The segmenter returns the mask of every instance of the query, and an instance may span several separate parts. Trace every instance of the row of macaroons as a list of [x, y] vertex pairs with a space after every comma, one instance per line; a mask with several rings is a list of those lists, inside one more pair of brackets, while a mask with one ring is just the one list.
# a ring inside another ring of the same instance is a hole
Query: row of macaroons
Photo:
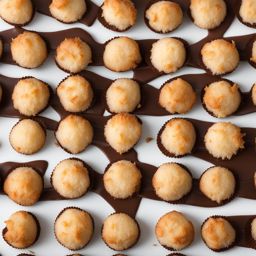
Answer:
[[[79, 250], [85, 247], [90, 241], [94, 232], [94, 222], [93, 217], [86, 211], [82, 209], [74, 207], [69, 207], [62, 210], [56, 218], [54, 225], [54, 233], [57, 240], [61, 245], [71, 250]], [[171, 211], [160, 217], [155, 226], [155, 235], [159, 243], [165, 248], [169, 250], [179, 251], [189, 246], [193, 243], [195, 236], [195, 231], [193, 223], [181, 212]], [[140, 235], [140, 227], [138, 222], [132, 217], [124, 213], [113, 213], [104, 220], [101, 231], [101, 235], [102, 239], [109, 248], [118, 251], [123, 251], [132, 247], [139, 241]], [[35, 215], [29, 212], [23, 211], [18, 211], [11, 215], [6, 222], [6, 227], [3, 231], [3, 239], [11, 246], [18, 249], [22, 249], [27, 248], [34, 244], [40, 235], [40, 225]], [[201, 227], [201, 237], [207, 247], [216, 252], [227, 250], [234, 246], [237, 238], [239, 236], [238, 231], [226, 217], [216, 216], [211, 216], [204, 221]], [[256, 217], [248, 223], [249, 225], [248, 234], [244, 235], [250, 239], [256, 241]], [[244, 230], [238, 230], [241, 232]]]
[[[105, 67], [113, 71], [118, 72], [126, 71], [136, 69], [143, 60], [140, 48], [139, 43], [133, 39], [128, 37], [118, 37], [110, 40], [105, 44], [102, 58]], [[216, 39], [205, 43], [201, 49], [201, 59], [206, 69], [210, 71], [213, 75], [223, 75], [234, 71], [239, 64], [240, 58], [235, 42], [224, 39]], [[49, 54], [45, 40], [37, 32], [24, 31], [14, 38], [10, 44], [10, 53], [14, 62], [20, 66], [26, 68], [36, 68], [43, 64]], [[160, 73], [173, 73], [183, 67], [187, 59], [187, 48], [183, 39], [167, 37], [158, 40], [152, 44], [150, 56], [151, 65]], [[90, 45], [78, 37], [65, 38], [57, 47], [55, 57], [55, 61], [60, 68], [65, 71], [71, 73], [77, 73], [87, 68], [90, 63], [92, 63], [93, 53]], [[256, 63], [256, 41], [252, 43], [251, 56], [248, 61], [254, 64]], [[0, 41], [0, 57], [3, 50], [3, 46], [4, 42]]]
[[[84, 196], [90, 189], [93, 185], [92, 174], [88, 168], [90, 167], [80, 159], [74, 158], [66, 159], [57, 164], [51, 175], [51, 184], [56, 193], [64, 199], [75, 199]], [[165, 163], [156, 168], [151, 180], [151, 184], [156, 196], [161, 200], [169, 202], [176, 202], [183, 198], [191, 192], [193, 186], [193, 178], [191, 172], [183, 165], [176, 163]], [[144, 178], [140, 169], [136, 164], [127, 160], [119, 160], [108, 165], [102, 177], [102, 183], [106, 192], [114, 199], [119, 199], [124, 200], [138, 195], [144, 182]], [[7, 176], [2, 182], [3, 192], [12, 200], [16, 203], [23, 206], [31, 206], [38, 202], [44, 190], [44, 179], [42, 174], [40, 175], [33, 167], [17, 167], [10, 171]], [[235, 176], [229, 169], [219, 166], [214, 166], [207, 169], [201, 176], [199, 182], [199, 190], [205, 197], [218, 204], [231, 199], [234, 195], [237, 186]]]

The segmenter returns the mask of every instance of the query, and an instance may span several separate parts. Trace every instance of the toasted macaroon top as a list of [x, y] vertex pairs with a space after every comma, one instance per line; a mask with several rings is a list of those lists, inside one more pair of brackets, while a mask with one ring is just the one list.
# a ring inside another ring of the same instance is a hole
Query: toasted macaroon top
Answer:
[[72, 154], [77, 154], [81, 152], [86, 149], [89, 144], [91, 144], [93, 137], [93, 128], [88, 120], [87, 120], [83, 117], [76, 115], [71, 114], [66, 117], [60, 121], [57, 131], [55, 133], [56, 138], [61, 147], [67, 151]]
[[102, 238], [103, 240], [111, 249], [120, 251], [125, 250], [131, 247], [138, 241], [140, 233], [139, 227], [136, 221], [128, 215], [124, 213], [114, 213], [106, 218], [103, 224], [102, 231]]
[[179, 113], [177, 114], [182, 114], [186, 113], [191, 110], [196, 101], [196, 93], [191, 85], [186, 81], [180, 78], [178, 78], [169, 82], [168, 82], [161, 88], [159, 96], [159, 102], [160, 106], [166, 109], [166, 111], [170, 112], [172, 114]]
[[253, 104], [256, 106], [256, 84], [254, 84], [252, 88], [252, 90], [251, 95]]
[[151, 55], [150, 57], [152, 65], [160, 72], [168, 73], [172, 73], [175, 72], [183, 66], [185, 62], [186, 58], [186, 49], [183, 42], [180, 40], [173, 38], [162, 38], [155, 42], [152, 46], [151, 51]]
[[217, 39], [204, 44], [204, 45], [201, 50], [202, 60], [206, 68], [210, 70], [210, 72], [214, 75], [222, 75], [234, 71], [238, 65], [240, 57], [239, 58], [239, 53], [234, 42], [233, 41], [231, 42], [224, 39]]
[[59, 194], [65, 198], [76, 198], [80, 197], [85, 194], [88, 190], [90, 183], [89, 171], [81, 160], [77, 159], [66, 159], [58, 163], [53, 172], [51, 178], [51, 182], [54, 188]]
[[256, 26], [256, 2], [253, 0], [241, 0], [241, 4], [239, 12], [239, 14], [243, 22], [247, 23], [254, 26], [255, 24]]
[[85, 211], [78, 208], [73, 207], [71, 208], [66, 208], [60, 213], [56, 219], [54, 227], [55, 235], [59, 243], [65, 247], [71, 250], [77, 250], [81, 249], [87, 245], [90, 241], [92, 237], [94, 230], [94, 226], [92, 218], [89, 213]]
[[85, 0], [52, 0], [50, 5], [49, 8], [51, 15], [58, 20], [65, 23], [72, 23], [77, 21], [81, 19], [85, 13], [87, 9], [86, 2]]
[[109, 86], [109, 87], [106, 93], [106, 100], [109, 110], [113, 113], [131, 112], [135, 110], [138, 106], [141, 100], [140, 86], [137, 82], [131, 79], [125, 78], [121, 78], [116, 80]]
[[126, 37], [119, 37], [113, 39], [106, 44], [103, 56], [104, 65], [109, 69], [113, 71], [118, 72], [127, 71], [136, 68], [141, 61], [141, 56], [139, 47], [138, 43], [134, 40], [130, 38]]
[[92, 102], [94, 93], [93, 92], [92, 88], [88, 80], [83, 77], [79, 75], [73, 75], [68, 77], [61, 82], [57, 88], [57, 94], [59, 98], [61, 104], [66, 111], [71, 112], [81, 112], [87, 110], [90, 106]]
[[251, 223], [251, 235], [254, 241], [256, 241], [256, 219], [255, 217]]
[[193, 242], [195, 233], [193, 225], [182, 213], [176, 211], [172, 211], [162, 216], [158, 221], [155, 228], [155, 232], [157, 239], [161, 245], [169, 249], [174, 250], [179, 250], [183, 249], [187, 247]]
[[241, 129], [235, 125], [231, 123], [225, 122], [220, 122], [212, 125], [207, 131], [204, 138], [205, 146], [207, 150], [210, 154], [216, 158], [226, 159], [230, 159], [235, 155], [236, 155], [239, 149], [243, 149], [244, 147], [244, 134], [242, 134]]
[[135, 24], [137, 15], [137, 11], [135, 7], [133, 2], [130, 0], [104, 0], [102, 7], [102, 16], [106, 22], [108, 24], [114, 27], [119, 31], [123, 31], [129, 28]]

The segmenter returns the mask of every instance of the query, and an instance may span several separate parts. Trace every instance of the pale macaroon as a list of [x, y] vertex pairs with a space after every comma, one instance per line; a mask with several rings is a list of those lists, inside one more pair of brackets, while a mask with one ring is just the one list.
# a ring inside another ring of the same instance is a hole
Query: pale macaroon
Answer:
[[253, 104], [256, 106], [256, 84], [254, 84], [251, 91], [251, 96]]
[[83, 17], [87, 10], [86, 0], [52, 0], [50, 6], [49, 4], [49, 9], [52, 16], [56, 19], [62, 22], [67, 23], [72, 23], [78, 21]]
[[139, 140], [141, 136], [142, 130], [142, 125], [141, 123], [135, 115], [133, 115], [126, 113], [121, 113], [113, 116], [108, 120], [104, 128], [104, 133], [106, 141], [107, 141], [112, 148], [120, 154], [122, 154], [130, 150]]
[[205, 146], [207, 150], [213, 157], [222, 159], [223, 160], [228, 159], [228, 160], [238, 153], [239, 150], [244, 148], [244, 138], [243, 140], [244, 135], [241, 131], [240, 127], [228, 122], [220, 122], [214, 124], [209, 127], [204, 137]]
[[47, 47], [45, 42], [43, 38], [38, 34], [34, 32], [25, 31], [12, 39], [10, 46], [10, 48], [13, 60], [20, 66], [26, 68], [33, 69], [31, 68], [36, 68], [42, 65], [46, 59], [48, 54]]
[[106, 92], [106, 102], [110, 111], [113, 113], [132, 112], [139, 106], [141, 100], [141, 96], [140, 87], [138, 83], [135, 80], [126, 78], [121, 78], [116, 80], [109, 86], [109, 87]]
[[224, 39], [217, 39], [212, 41], [211, 41], [203, 45], [201, 52], [202, 60], [206, 68], [214, 75], [223, 75], [231, 72], [235, 70], [239, 64], [240, 57], [234, 41], [231, 42]]
[[256, 40], [255, 40], [252, 45], [252, 48], [250, 61], [254, 63], [255, 65], [256, 63]]
[[239, 14], [243, 22], [247, 23], [253, 26], [255, 26], [256, 24], [256, 2], [253, 0], [241, 0], [241, 4], [239, 12]]
[[186, 218], [182, 213], [176, 211], [172, 211], [162, 216], [158, 221], [155, 227], [155, 234], [157, 239], [162, 246], [170, 250], [181, 250], [187, 247], [192, 243], [194, 239], [195, 233], [194, 227], [191, 221]]
[[251, 223], [251, 235], [254, 241], [256, 241], [256, 219], [255, 217]]
[[163, 38], [158, 40], [152, 45], [150, 59], [153, 66], [155, 68], [160, 72], [166, 73], [166, 74], [175, 72], [183, 66], [185, 62], [186, 58], [186, 49], [184, 44], [181, 40], [174, 38]]
[[181, 78], [177, 78], [177, 79], [171, 81], [164, 84], [162, 88], [160, 89], [159, 98], [159, 103], [161, 107], [162, 107], [167, 111], [172, 114], [184, 114], [190, 111], [193, 107], [196, 101], [196, 93], [192, 86], [186, 81]]

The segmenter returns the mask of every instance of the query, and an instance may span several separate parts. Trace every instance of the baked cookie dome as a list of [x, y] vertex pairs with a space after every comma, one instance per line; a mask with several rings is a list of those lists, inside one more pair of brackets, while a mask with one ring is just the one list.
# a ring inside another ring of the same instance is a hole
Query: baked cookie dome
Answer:
[[10, 133], [9, 138], [10, 143], [14, 150], [20, 153], [24, 154], [29, 155], [33, 154], [37, 152], [44, 146], [46, 138], [46, 134], [45, 130], [41, 125], [40, 123], [31, 119], [23, 119], [14, 125]]
[[256, 2], [253, 0], [241, 0], [241, 4], [239, 12], [239, 14], [243, 22], [250, 24], [251, 26], [255, 26], [256, 24]]
[[136, 244], [138, 240], [140, 235], [140, 231], [139, 226], [135, 219], [132, 218], [128, 215], [124, 213], [116, 213], [112, 214], [106, 218], [103, 224], [102, 231], [102, 238], [104, 242], [105, 242], [107, 246], [114, 250], [120, 251], [125, 250], [130, 248]]
[[231, 42], [224, 39], [217, 39], [204, 44], [204, 45], [201, 50], [202, 60], [206, 68], [214, 75], [223, 75], [230, 72], [234, 71], [239, 64], [239, 53], [234, 42], [233, 41]]
[[109, 87], [106, 93], [106, 100], [109, 110], [113, 113], [132, 112], [137, 108], [140, 103], [141, 99], [140, 87], [138, 83], [134, 80], [126, 78], [121, 78], [116, 80], [109, 86]]
[[250, 61], [254, 64], [256, 64], [256, 40], [255, 40], [252, 45], [251, 56]]
[[186, 81], [180, 78], [171, 81], [164, 84], [162, 88], [160, 89], [159, 98], [159, 102], [160, 106], [164, 108], [167, 111], [172, 114], [179, 113], [177, 114], [182, 114], [186, 113], [191, 110], [194, 105], [196, 101], [196, 93], [191, 85]]
[[256, 106], [256, 84], [254, 84], [252, 88], [252, 90], [251, 95], [253, 104]]
[[58, 46], [56, 50], [56, 53], [55, 60], [58, 66], [65, 71], [72, 73], [77, 73], [85, 69], [92, 61], [92, 52], [90, 46], [85, 42], [78, 37], [74, 37], [76, 38], [67, 38], [62, 41]]
[[162, 216], [158, 221], [155, 228], [155, 234], [157, 238], [157, 239], [162, 246], [170, 250], [179, 250], [183, 249], [187, 247], [193, 242], [195, 234], [194, 228], [192, 223], [181, 213], [176, 211], [172, 211]]
[[103, 56], [104, 65], [109, 69], [116, 72], [121, 72], [130, 70], [136, 68], [141, 61], [142, 60], [138, 43], [134, 40], [130, 38], [126, 37], [119, 37], [111, 40], [106, 44]]
[[256, 219], [255, 217], [251, 223], [251, 235], [254, 241], [256, 241]]
[[12, 40], [10, 47], [11, 52], [13, 60], [20, 66], [26, 68], [36, 68], [43, 64], [43, 63], [46, 59], [48, 54], [46, 44], [43, 38], [38, 34], [34, 32], [24, 31], [24, 32], [20, 34]]
[[61, 104], [66, 111], [75, 113], [76, 112], [82, 112], [88, 109], [91, 105], [93, 98], [94, 93], [93, 92], [91, 85], [87, 79], [86, 80], [83, 76], [77, 75], [71, 75], [63, 80], [58, 86], [56, 91], [59, 98]]
[[205, 146], [207, 150], [213, 157], [222, 159], [222, 160], [226, 159], [230, 159], [235, 155], [236, 155], [239, 150], [244, 148], [244, 134], [242, 134], [241, 129], [235, 125], [231, 123], [225, 122], [220, 122], [212, 125], [208, 130], [204, 138]]
[[88, 120], [87, 120], [83, 117], [76, 115], [68, 115], [68, 116], [61, 120], [58, 127], [57, 131], [55, 133], [56, 138], [61, 147], [68, 152], [72, 154], [77, 154], [81, 152], [86, 149], [89, 144], [91, 144], [93, 137], [93, 128]]
[[72, 23], [77, 21], [81, 19], [86, 12], [87, 8], [85, 0], [52, 0], [50, 6], [49, 4], [49, 9], [52, 16], [58, 20], [65, 23]]
[[104, 131], [105, 138], [106, 140], [112, 148], [120, 154], [122, 154], [130, 150], [139, 140], [141, 136], [142, 130], [142, 125], [141, 123], [135, 115], [133, 115], [126, 113], [121, 113], [113, 116], [108, 120], [105, 126]]

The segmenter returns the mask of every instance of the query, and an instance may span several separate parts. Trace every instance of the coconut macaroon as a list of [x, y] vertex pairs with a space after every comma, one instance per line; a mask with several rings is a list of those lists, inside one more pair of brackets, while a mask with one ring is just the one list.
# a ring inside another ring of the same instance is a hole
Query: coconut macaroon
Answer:
[[252, 25], [250, 26], [255, 26], [256, 24], [256, 2], [253, 0], [241, 0], [241, 5], [240, 7], [239, 14], [243, 22]]
[[207, 150], [213, 157], [223, 159], [221, 160], [230, 159], [235, 155], [236, 155], [239, 150], [244, 148], [244, 138], [243, 140], [244, 135], [241, 131], [241, 129], [235, 125], [231, 123], [225, 122], [220, 122], [212, 125], [207, 131], [204, 138], [205, 146]]
[[63, 80], [58, 86], [56, 92], [57, 90], [57, 95], [59, 98], [61, 104], [66, 111], [75, 113], [76, 112], [82, 112], [88, 109], [91, 105], [93, 98], [94, 94], [91, 85], [88, 80], [83, 77], [79, 75], [72, 75]]
[[173, 38], [162, 38], [164, 39], [160, 39], [154, 43], [153, 44], [151, 50], [151, 54], [150, 59], [153, 66], [155, 68], [160, 72], [168, 73], [172, 73], [175, 72], [183, 66], [185, 62], [186, 58], [186, 49], [183, 42], [180, 40]]
[[39, 223], [34, 215], [33, 216], [30, 212], [22, 211], [17, 211], [10, 216], [8, 220], [5, 221], [6, 226], [3, 230], [3, 237], [6, 242], [11, 246], [18, 249], [24, 249], [29, 247], [33, 245], [36, 241], [38, 237], [40, 232], [40, 228]]
[[103, 224], [102, 231], [102, 238], [104, 242], [105, 242], [107, 246], [114, 250], [120, 251], [125, 250], [130, 248], [136, 244], [139, 238], [140, 232], [139, 226], [135, 219], [132, 218], [128, 215], [124, 213], [114, 213], [106, 218]]
[[126, 113], [121, 113], [113, 116], [108, 120], [105, 126], [104, 131], [105, 138], [106, 140], [112, 148], [120, 154], [122, 154], [130, 150], [139, 140], [141, 136], [142, 130], [142, 125], [141, 123], [136, 116]]
[[169, 155], [176, 157], [180, 157], [191, 153], [193, 149], [196, 139], [196, 132], [194, 127], [192, 123], [184, 119], [178, 118], [174, 118], [167, 122], [164, 126], [162, 131], [160, 135], [160, 142]]
[[251, 95], [253, 104], [256, 106], [256, 84], [254, 84], [251, 91]]
[[33, 17], [34, 10], [33, 9], [33, 5], [31, 0], [1, 0], [0, 3], [0, 17], [7, 22], [13, 25], [21, 25], [21, 26], [25, 25], [31, 21]]
[[162, 246], [170, 250], [181, 250], [187, 247], [193, 242], [195, 234], [194, 227], [192, 223], [181, 213], [176, 211], [172, 211], [162, 216], [158, 221], [155, 228], [155, 234], [157, 238], [157, 239]]
[[205, 29], [213, 29], [219, 26], [224, 20], [227, 14], [227, 8], [224, 0], [191, 0], [190, 5], [190, 12], [194, 23], [199, 27]]
[[53, 187], [62, 197], [71, 199], [78, 198], [84, 195], [88, 191], [90, 184], [90, 179], [89, 172], [83, 161], [76, 159], [65, 159], [59, 163], [54, 169], [51, 176], [51, 183]]
[[234, 195], [236, 185], [236, 181], [234, 176], [232, 172], [226, 168], [218, 166], [215, 166], [210, 168], [204, 172], [200, 179], [199, 186], [201, 192], [207, 197], [211, 200], [216, 202], [220, 205], [223, 201], [228, 200]]
[[48, 85], [41, 81], [35, 78], [31, 77], [27, 78], [25, 78], [18, 81], [13, 90], [12, 96], [12, 100], [14, 108], [19, 111], [20, 114], [28, 116], [35, 116], [46, 108], [49, 102], [50, 96], [50, 91]]
[[252, 45], [251, 56], [250, 61], [254, 64], [256, 64], [256, 40], [255, 40]]
[[33, 32], [24, 31], [24, 32], [20, 34], [12, 40], [11, 45], [10, 47], [13, 60], [20, 66], [26, 68], [36, 68], [43, 64], [43, 63], [46, 59], [48, 54], [46, 44], [42, 37], [38, 34]]
[[89, 144], [91, 144], [93, 137], [93, 128], [88, 120], [87, 120], [83, 117], [76, 115], [68, 115], [68, 116], [61, 120], [55, 133], [56, 138], [61, 147], [68, 152], [72, 154], [77, 154], [81, 152], [86, 149]]
[[75, 207], [71, 207], [65, 209], [57, 216], [54, 227], [55, 236], [58, 242], [65, 247], [71, 250], [79, 250], [85, 247], [90, 241], [92, 237], [94, 230], [94, 223], [91, 215], [87, 212], [81, 209]]
[[43, 179], [38, 173], [37, 171], [30, 167], [17, 167], [9, 173], [7, 177], [4, 182], [3, 187], [4, 193], [6, 193], [10, 199], [19, 204], [25, 206], [30, 206], [35, 204], [39, 199], [41, 195], [44, 186]]
[[223, 80], [219, 80], [221, 81], [214, 82], [208, 85], [204, 88], [203, 101], [204, 107], [205, 105], [206, 110], [216, 117], [219, 118], [223, 118], [228, 116], [236, 112], [238, 109], [240, 105], [241, 101], [241, 94], [239, 88], [237, 84], [231, 84], [230, 82]]
[[222, 251], [228, 249], [234, 244], [236, 237], [236, 232], [234, 228], [229, 221], [222, 217], [209, 217], [203, 224], [201, 230], [201, 235], [203, 240], [207, 246], [211, 249], [215, 251]]
[[106, 92], [106, 100], [109, 110], [113, 113], [132, 112], [139, 106], [141, 99], [140, 87], [138, 83], [135, 81], [131, 79], [125, 78], [121, 78], [116, 80], [111, 84]]
[[256, 219], [255, 217], [251, 223], [251, 235], [254, 241], [256, 241]]
[[130, 70], [136, 68], [141, 61], [142, 60], [138, 43], [134, 40], [130, 38], [126, 37], [119, 37], [113, 39], [106, 44], [103, 56], [104, 65], [109, 69], [116, 72], [121, 72]]
[[62, 41], [58, 46], [56, 50], [56, 53], [55, 60], [58, 66], [65, 71], [72, 73], [77, 73], [85, 69], [92, 61], [92, 52], [90, 46], [85, 42], [78, 37], [74, 37], [76, 38], [67, 38]]
[[237, 49], [234, 41], [231, 42], [224, 39], [217, 39], [212, 41], [205, 44], [204, 45], [201, 50], [202, 60], [206, 68], [214, 75], [223, 75], [231, 72], [234, 71], [239, 64], [239, 59], [240, 59], [238, 50]]
[[14, 125], [10, 133], [9, 138], [10, 143], [14, 150], [18, 152], [19, 153], [29, 155], [33, 154], [37, 152], [44, 146], [46, 139], [46, 132], [45, 130], [40, 123], [31, 119], [23, 119]]
[[124, 31], [135, 25], [136, 22], [137, 12], [133, 2], [130, 0], [104, 0], [102, 7], [101, 6], [102, 12], [102, 16], [104, 20], [108, 25], [113, 27], [115, 30], [120, 31]]
[[113, 197], [119, 199], [125, 199], [130, 197], [134, 195], [140, 189], [141, 181], [142, 176], [140, 171], [135, 164], [129, 161], [125, 160], [120, 160], [110, 165], [104, 174], [103, 179], [104, 186], [107, 192]]
[[85, 0], [52, 0], [50, 6], [49, 4], [49, 9], [52, 16], [58, 20], [65, 23], [72, 23], [77, 21], [81, 19], [86, 12], [87, 8]]
[[196, 101], [196, 93], [191, 85], [186, 81], [180, 78], [171, 81], [164, 84], [160, 91], [159, 96], [159, 102], [160, 106], [164, 108], [167, 111], [172, 114], [182, 114], [186, 113], [190, 111], [194, 105]]
[[152, 185], [154, 189], [157, 196], [162, 199], [166, 201], [176, 201], [182, 198], [190, 192], [192, 188], [192, 178], [190, 174], [185, 168], [178, 164], [174, 163], [165, 163], [160, 166], [157, 170], [153, 176], [152, 181]]

